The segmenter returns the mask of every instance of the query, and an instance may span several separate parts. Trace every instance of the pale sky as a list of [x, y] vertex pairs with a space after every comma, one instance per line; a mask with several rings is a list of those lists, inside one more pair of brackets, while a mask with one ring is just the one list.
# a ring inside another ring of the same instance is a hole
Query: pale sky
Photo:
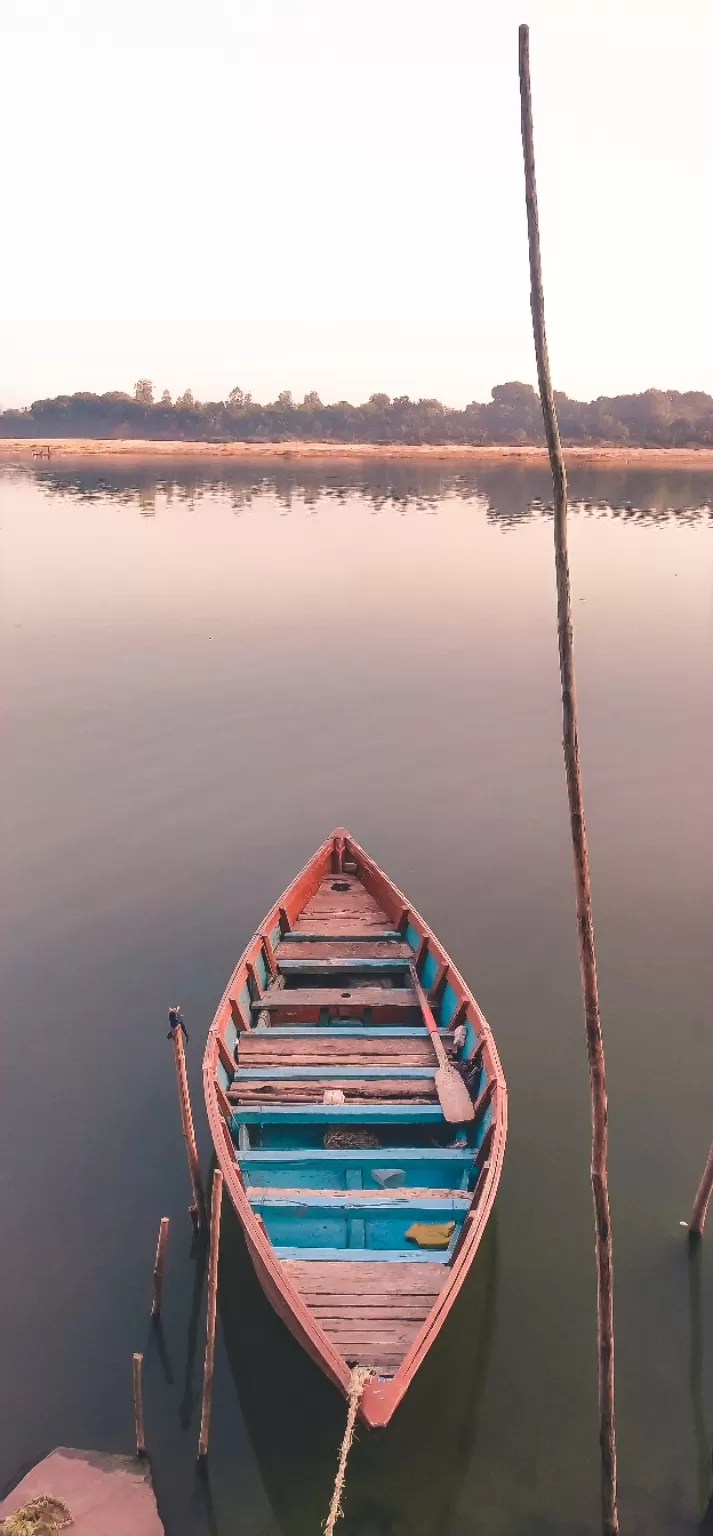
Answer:
[[453, 406], [488, 397], [493, 382], [535, 379], [530, 323], [517, 70], [517, 23], [529, 21], [547, 317], [555, 386], [580, 399], [647, 388], [713, 389], [713, 308], [711, 304], [713, 0], [0, 0], [3, 241], [0, 247], [0, 405], [76, 390], [131, 389], [141, 375], [174, 394], [189, 387], [199, 399], [223, 398], [236, 383], [264, 402], [284, 389], [358, 401], [375, 391], [440, 398]]

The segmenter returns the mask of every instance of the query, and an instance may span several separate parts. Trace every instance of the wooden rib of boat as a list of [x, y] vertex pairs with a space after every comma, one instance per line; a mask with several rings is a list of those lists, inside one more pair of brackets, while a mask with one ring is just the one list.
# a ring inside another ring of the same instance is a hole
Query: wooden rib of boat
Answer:
[[[252, 938], [234, 970], [211, 1026], [204, 1059], [204, 1091], [214, 1147], [260, 1283], [278, 1314], [321, 1369], [346, 1395], [355, 1364], [374, 1370], [361, 1398], [360, 1415], [368, 1426], [387, 1424], [443, 1324], [477, 1252], [497, 1191], [507, 1132], [507, 1090], [492, 1034], [472, 994], [429, 927], [345, 829], [337, 829], [293, 881]], [[474, 1114], [460, 1125], [447, 1122], [438, 1098], [438, 1055], [426, 1026], [428, 1012], [435, 1016], [440, 1041], [468, 1088]]]

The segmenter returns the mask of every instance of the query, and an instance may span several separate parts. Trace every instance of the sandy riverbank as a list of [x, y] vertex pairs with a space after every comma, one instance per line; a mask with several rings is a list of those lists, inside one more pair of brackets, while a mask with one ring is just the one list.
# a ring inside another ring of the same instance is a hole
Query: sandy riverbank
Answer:
[[[463, 461], [524, 466], [544, 465], [547, 458], [545, 448], [502, 446], [368, 444], [293, 441], [279, 442], [232, 442], [72, 439], [23, 439], [0, 439], [0, 460], [40, 462], [38, 450], [50, 448], [50, 462], [78, 459], [166, 459], [255, 460], [286, 458], [335, 461], [342, 460], [415, 460], [452, 462]], [[565, 457], [568, 464], [618, 468], [713, 469], [713, 449], [675, 449], [608, 446], [567, 447]]]

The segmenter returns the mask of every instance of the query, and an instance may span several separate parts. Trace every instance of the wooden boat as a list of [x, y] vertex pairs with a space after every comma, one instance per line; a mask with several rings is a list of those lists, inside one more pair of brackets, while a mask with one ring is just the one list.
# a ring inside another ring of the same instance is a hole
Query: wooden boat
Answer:
[[[211, 1026], [204, 1059], [204, 1091], [215, 1150], [260, 1283], [279, 1316], [332, 1382], [347, 1395], [354, 1365], [368, 1365], [374, 1371], [361, 1396], [360, 1415], [369, 1427], [388, 1423], [441, 1328], [478, 1250], [499, 1183], [507, 1130], [507, 1088], [489, 1027], [464, 981], [424, 920], [345, 829], [337, 829], [293, 881], [252, 938], [234, 970]], [[438, 1058], [444, 1047], [467, 1089], [468, 1119], [450, 1124], [443, 1111]], [[429, 1034], [435, 1016], [440, 1053]]]

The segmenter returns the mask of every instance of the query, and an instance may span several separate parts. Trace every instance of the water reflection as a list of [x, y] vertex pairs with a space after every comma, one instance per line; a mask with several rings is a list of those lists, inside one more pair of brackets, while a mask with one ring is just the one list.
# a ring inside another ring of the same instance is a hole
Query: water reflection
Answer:
[[[429, 1353], [390, 1426], [384, 1431], [360, 1432], [351, 1450], [343, 1522], [344, 1536], [443, 1536], [454, 1527], [456, 1506], [475, 1443], [493, 1333], [498, 1283], [497, 1217], [492, 1217], [472, 1272], [440, 1334], [437, 1347]], [[347, 1410], [342, 1399], [278, 1319], [257, 1282], [235, 1214], [226, 1204], [221, 1241], [219, 1308], [224, 1340], [234, 1384], [259, 1468], [279, 1529], [286, 1536], [312, 1536], [321, 1529], [328, 1507]]]
[[[13, 1172], [2, 1187], [3, 1391], [0, 1395], [0, 1480], [52, 1444], [78, 1443], [116, 1450], [132, 1444], [126, 1363], [148, 1334], [147, 1259], [161, 1212], [185, 1222], [185, 1163], [160, 1028], [167, 995], [181, 995], [198, 1024], [190, 1046], [195, 1112], [201, 1121], [200, 1042], [227, 974], [260, 916], [332, 825], [347, 821], [429, 916], [493, 1018], [514, 1107], [505, 1178], [499, 1195], [497, 1303], [480, 1268], [387, 1434], [360, 1437], [349, 1474], [344, 1536], [413, 1530], [420, 1536], [593, 1536], [598, 1528], [595, 1366], [588, 1113], [564, 791], [547, 473], [441, 464], [183, 463], [45, 465], [3, 476], [3, 785], [5, 867], [0, 1164]], [[590, 470], [572, 475], [578, 658], [611, 1094], [612, 1194], [615, 1202], [622, 1527], [631, 1536], [676, 1536], [696, 1530], [710, 1493], [710, 1360], [700, 1367], [700, 1301], [682, 1242], [671, 1263], [671, 1231], [691, 1194], [691, 1147], [709, 1144], [710, 885], [713, 870], [710, 514], [713, 474]], [[147, 1347], [146, 1420], [164, 1522], [169, 1536], [301, 1536], [318, 1532], [329, 1502], [345, 1406], [271, 1314], [238, 1242], [220, 1289], [231, 1367], [218, 1349], [208, 1484], [195, 1481], [195, 1454], [202, 1364], [205, 1252], [171, 1258], [163, 1329]], [[62, 1108], [47, 1139], [30, 1135], [26, 1107], [44, 1074], [47, 1039], [26, 1021], [44, 1019], [52, 996], [52, 1096]], [[652, 1128], [671, 1124], [672, 1106], [684, 1106], [652, 1176]]]
[[689, 1347], [689, 1383], [695, 1444], [698, 1498], [699, 1508], [705, 1511], [700, 1529], [713, 1531], [713, 1507], [711, 1442], [706, 1425], [703, 1389], [703, 1363], [704, 1343], [701, 1289], [702, 1275], [702, 1246], [699, 1240], [689, 1238], [688, 1249]]
[[179, 1408], [179, 1419], [181, 1427], [185, 1432], [189, 1428], [194, 1410], [200, 1398], [201, 1387], [196, 1375], [198, 1359], [199, 1328], [207, 1263], [207, 1245], [204, 1239], [199, 1236], [194, 1238], [191, 1255], [195, 1267], [194, 1271], [191, 1304], [187, 1335], [186, 1363], [182, 1398]]
[[[443, 499], [469, 500], [482, 506], [488, 520], [509, 528], [551, 514], [551, 481], [546, 466], [460, 464], [436, 460], [341, 461], [336, 465], [284, 457], [259, 462], [123, 461], [119, 463], [11, 467], [0, 470], [2, 476], [29, 479], [51, 496], [84, 502], [115, 500], [136, 508], [143, 517], [152, 518], [175, 500], [194, 509], [205, 497], [225, 497], [239, 516], [266, 495], [275, 496], [285, 513], [295, 509], [315, 512], [323, 501], [339, 504], [355, 498], [369, 502], [375, 512], [392, 509], [436, 513]], [[676, 470], [591, 466], [575, 466], [569, 473], [570, 501], [574, 511], [649, 523], [673, 520], [692, 524], [711, 519], [713, 506], [713, 469]]]

